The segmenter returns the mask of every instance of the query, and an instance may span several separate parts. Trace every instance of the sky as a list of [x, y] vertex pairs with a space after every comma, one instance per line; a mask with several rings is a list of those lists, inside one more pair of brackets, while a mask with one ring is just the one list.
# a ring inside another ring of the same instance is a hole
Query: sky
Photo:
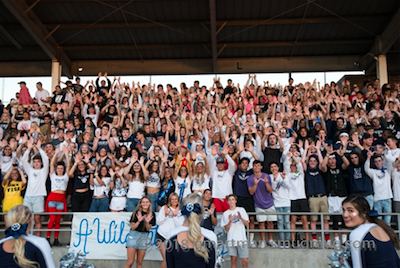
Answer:
[[[189, 88], [195, 80], [199, 80], [201, 86], [205, 85], [208, 88], [212, 86], [215, 75], [159, 75], [145, 76], [121, 76], [121, 82], [130, 83], [133, 81], [143, 84], [152, 83], [164, 85], [164, 89], [168, 83], [179, 89], [180, 82], [185, 82]], [[51, 76], [42, 77], [12, 77], [0, 78], [0, 99], [5, 103], [9, 103], [10, 99], [15, 97], [15, 93], [19, 91], [19, 86], [17, 83], [21, 81], [25, 81], [32, 97], [33, 97], [36, 91], [36, 83], [40, 81], [45, 89], [51, 92]], [[320, 82], [321, 86], [332, 81], [336, 82], [346, 74], [356, 74], [363, 75], [363, 72], [315, 72], [311, 73], [291, 73], [295, 84], [302, 83], [307, 81], [311, 82], [315, 79]], [[260, 85], [265, 81], [269, 81], [270, 84], [285, 85], [288, 83], [289, 73], [264, 73], [255, 75]], [[248, 74], [225, 74], [223, 75], [219, 75], [221, 83], [226, 86], [228, 78], [232, 79], [235, 86], [238, 82], [242, 88], [248, 78]], [[90, 76], [81, 76], [81, 84], [85, 84], [87, 80], [94, 80], [98, 77]], [[67, 81], [68, 77], [62, 77], [61, 81]], [[113, 80], [111, 76], [108, 79]]]

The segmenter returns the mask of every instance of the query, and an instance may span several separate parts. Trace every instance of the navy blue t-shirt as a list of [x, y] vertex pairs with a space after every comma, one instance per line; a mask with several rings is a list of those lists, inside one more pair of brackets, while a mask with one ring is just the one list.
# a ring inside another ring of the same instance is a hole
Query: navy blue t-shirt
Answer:
[[233, 190], [235, 195], [242, 197], [252, 197], [252, 196], [249, 192], [247, 184], [247, 179], [253, 174], [253, 170], [243, 171], [239, 168], [238, 168], [234, 175]]
[[307, 166], [307, 171], [305, 172], [306, 176], [306, 182], [307, 196], [322, 194], [320, 195], [326, 195], [324, 180], [323, 181], [322, 172], [318, 169], [320, 168], [311, 169], [310, 166]]
[[365, 172], [364, 167], [361, 165], [356, 167], [356, 166], [351, 165], [347, 167], [347, 172], [349, 176], [349, 193], [352, 194], [359, 194], [363, 196], [367, 196], [368, 195], [373, 194], [373, 183], [372, 181]]

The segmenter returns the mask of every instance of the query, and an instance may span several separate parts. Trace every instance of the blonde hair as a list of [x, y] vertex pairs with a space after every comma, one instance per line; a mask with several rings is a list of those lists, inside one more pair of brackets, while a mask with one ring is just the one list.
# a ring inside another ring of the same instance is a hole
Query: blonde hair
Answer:
[[[23, 224], [29, 224], [32, 216], [31, 212], [27, 206], [21, 205], [17, 205], [10, 209], [7, 215], [7, 226], [11, 226], [16, 223]], [[20, 238], [15, 239], [11, 249], [15, 252], [13, 257], [16, 263], [21, 267], [27, 268], [34, 267], [40, 267], [38, 262], [28, 260], [25, 256], [25, 251], [24, 240], [25, 240], [23, 236], [18, 237]]]
[[192, 211], [187, 219], [189, 223], [188, 235], [188, 239], [194, 244], [194, 253], [198, 256], [202, 257], [207, 264], [209, 261], [209, 253], [207, 248], [202, 244], [204, 243], [199, 243], [202, 237], [200, 224], [204, 212], [204, 208], [203, 204], [202, 197], [197, 194], [189, 194], [184, 201], [184, 205], [191, 203], [193, 204], [198, 203], [201, 208], [201, 212], [202, 213], [198, 214]]
[[179, 196], [178, 194], [174, 192], [175, 193], [171, 193], [168, 198], [167, 207], [170, 207], [171, 205], [171, 201], [172, 197], [177, 197], [178, 199], [178, 203], [177, 207], [180, 207], [179, 202]]
[[150, 205], [148, 209], [147, 213], [152, 213], [152, 209], [151, 200], [148, 196], [145, 196], [141, 198], [138, 204], [133, 212], [131, 216], [131, 221], [130, 219], [131, 223], [138, 211], [144, 212], [143, 211], [143, 210], [142, 203], [141, 205], [143, 199], [148, 199], [146, 200], [150, 201]]

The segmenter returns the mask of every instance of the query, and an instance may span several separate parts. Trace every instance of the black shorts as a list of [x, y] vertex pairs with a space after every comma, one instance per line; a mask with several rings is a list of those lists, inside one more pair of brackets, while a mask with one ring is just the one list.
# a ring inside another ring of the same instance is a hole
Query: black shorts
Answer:
[[157, 240], [163, 242], [165, 242], [166, 239], [157, 232]]
[[296, 200], [291, 200], [291, 212], [310, 212], [308, 203], [307, 199], [300, 199]]
[[236, 206], [239, 207], [243, 207], [248, 213], [251, 212], [255, 212], [254, 200], [252, 196], [250, 197], [242, 197], [238, 196], [238, 200]]

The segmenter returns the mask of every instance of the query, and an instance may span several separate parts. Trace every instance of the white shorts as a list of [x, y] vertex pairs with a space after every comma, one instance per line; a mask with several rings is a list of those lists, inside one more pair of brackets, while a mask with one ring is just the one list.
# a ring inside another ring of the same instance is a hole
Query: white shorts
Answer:
[[267, 209], [264, 209], [256, 207], [255, 208], [256, 214], [257, 212], [256, 218], [257, 222], [276, 221], [277, 221], [277, 216], [275, 213], [275, 215], [257, 214], [260, 213], [271, 213], [276, 212], [275, 207], [273, 206]]
[[126, 208], [126, 197], [112, 197], [109, 207], [111, 209], [109, 210], [122, 211]]
[[343, 200], [347, 197], [329, 196], [328, 195], [328, 199], [329, 213], [341, 213], [343, 212], [342, 208], [342, 204]]
[[23, 203], [23, 205], [27, 206], [32, 212], [36, 213], [40, 213], [44, 212], [44, 196], [25, 196]]

